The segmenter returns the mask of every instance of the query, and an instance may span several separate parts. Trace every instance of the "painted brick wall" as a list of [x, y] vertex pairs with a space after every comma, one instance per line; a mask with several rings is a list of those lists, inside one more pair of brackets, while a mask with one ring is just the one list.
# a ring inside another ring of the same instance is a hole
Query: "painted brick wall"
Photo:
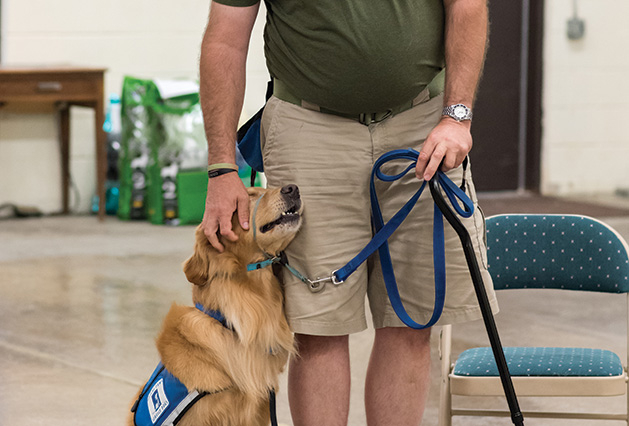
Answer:
[[578, 14], [585, 22], [585, 37], [577, 41], [569, 40], [566, 34], [566, 21], [573, 16], [573, 0], [546, 0], [545, 30], [542, 162], [542, 191], [548, 194], [571, 194], [605, 192], [612, 192], [619, 188], [629, 188], [629, 133], [627, 129], [629, 105], [629, 80], [626, 73], [629, 68], [629, 2], [625, 0], [577, 0]]

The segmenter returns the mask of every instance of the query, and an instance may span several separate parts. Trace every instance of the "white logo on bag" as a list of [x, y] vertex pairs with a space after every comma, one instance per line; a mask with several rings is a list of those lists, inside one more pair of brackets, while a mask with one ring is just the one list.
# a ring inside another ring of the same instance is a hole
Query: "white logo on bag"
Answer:
[[163, 379], [160, 379], [153, 387], [149, 393], [147, 402], [150, 416], [153, 424], [154, 424], [168, 406], [169, 402], [166, 396], [164, 389], [164, 384]]

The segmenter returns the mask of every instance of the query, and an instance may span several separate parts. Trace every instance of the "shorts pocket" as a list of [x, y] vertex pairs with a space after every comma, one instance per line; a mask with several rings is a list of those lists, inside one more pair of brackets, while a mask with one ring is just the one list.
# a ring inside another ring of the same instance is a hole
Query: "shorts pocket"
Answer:
[[264, 164], [266, 164], [269, 151], [272, 149], [273, 144], [275, 137], [279, 113], [278, 112], [281, 101], [277, 97], [272, 96], [267, 103], [261, 118], [260, 137], [260, 145]]

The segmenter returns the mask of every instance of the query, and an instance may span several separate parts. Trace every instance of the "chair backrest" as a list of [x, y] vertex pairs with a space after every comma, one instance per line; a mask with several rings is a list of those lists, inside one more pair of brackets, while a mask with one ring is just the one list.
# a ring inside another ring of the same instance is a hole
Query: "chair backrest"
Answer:
[[586, 216], [572, 215], [510, 214], [489, 217], [486, 221], [489, 271], [496, 289], [548, 288], [615, 293], [629, 293], [629, 247], [623, 238], [611, 227], [600, 221]]

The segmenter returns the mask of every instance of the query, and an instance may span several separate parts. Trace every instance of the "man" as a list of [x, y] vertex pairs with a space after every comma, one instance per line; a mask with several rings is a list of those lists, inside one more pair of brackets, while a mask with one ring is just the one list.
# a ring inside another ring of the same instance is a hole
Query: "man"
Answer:
[[[414, 175], [392, 184], [378, 186], [386, 220], [414, 193], [423, 180], [430, 179], [440, 167], [475, 200], [470, 171], [461, 165], [472, 147], [470, 110], [484, 59], [487, 30], [487, 0], [267, 0], [267, 23], [265, 29], [265, 52], [269, 70], [275, 81], [274, 95], [266, 106], [262, 122], [263, 153], [269, 186], [297, 183], [305, 203], [304, 226], [287, 252], [290, 263], [311, 278], [327, 276], [352, 258], [371, 238], [368, 195], [369, 172], [375, 159], [391, 149], [411, 147], [421, 151]], [[430, 358], [430, 329], [414, 330], [403, 326], [389, 306], [378, 262], [370, 260], [338, 287], [329, 283], [321, 292], [313, 293], [295, 277], [285, 276], [286, 312], [295, 333], [300, 356], [292, 360], [289, 369], [289, 398], [294, 426], [347, 424], [350, 387], [348, 335], [366, 329], [364, 300], [367, 293], [376, 331], [367, 377], [365, 401], [368, 425], [418, 425], [421, 421], [429, 384]], [[235, 163], [235, 134], [244, 96], [246, 59], [251, 31], [258, 12], [259, 0], [214, 0], [202, 45], [201, 62], [201, 98], [209, 147], [209, 164]], [[408, 313], [416, 320], [425, 323], [432, 313], [432, 203], [426, 194], [390, 241], [393, 261]], [[236, 240], [230, 220], [235, 211], [241, 227], [248, 229], [248, 196], [236, 173], [227, 173], [210, 179], [203, 225], [210, 244], [222, 251], [219, 237]], [[451, 230], [446, 229], [448, 287], [441, 324], [481, 318], [462, 252]], [[486, 268], [483, 218], [479, 212], [464, 221], [475, 242], [479, 263]], [[486, 269], [483, 273], [494, 311], [497, 307]], [[439, 77], [445, 65], [445, 88]]]

